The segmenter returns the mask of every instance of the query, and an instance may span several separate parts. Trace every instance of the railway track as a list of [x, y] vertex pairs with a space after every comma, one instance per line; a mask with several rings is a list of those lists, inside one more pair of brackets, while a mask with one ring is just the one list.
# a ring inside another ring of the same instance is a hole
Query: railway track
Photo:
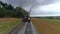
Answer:
[[31, 23], [28, 23], [26, 29], [25, 28], [25, 33], [23, 34], [33, 34], [31, 26]]
[[34, 27], [31, 27], [34, 25], [32, 25], [30, 21], [30, 23], [26, 22], [27, 23], [23, 23], [19, 25], [11, 31], [6, 34], [36, 34]]

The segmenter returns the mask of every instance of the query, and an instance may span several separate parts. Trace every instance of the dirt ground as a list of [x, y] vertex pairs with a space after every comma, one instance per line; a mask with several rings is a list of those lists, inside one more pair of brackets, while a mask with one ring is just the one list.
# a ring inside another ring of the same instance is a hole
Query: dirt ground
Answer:
[[33, 23], [36, 27], [38, 31], [39, 34], [60, 34], [60, 24], [51, 23], [47, 21], [43, 20], [41, 20], [38, 18], [32, 18]]
[[8, 21], [20, 20], [22, 19], [20, 18], [0, 18], [0, 22], [7, 22], [5, 21], [9, 22]]

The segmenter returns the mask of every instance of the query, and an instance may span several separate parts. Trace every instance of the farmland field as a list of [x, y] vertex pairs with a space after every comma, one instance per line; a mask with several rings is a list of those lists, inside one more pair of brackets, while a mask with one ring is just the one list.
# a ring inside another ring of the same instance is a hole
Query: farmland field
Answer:
[[21, 23], [21, 18], [0, 18], [0, 34], [5, 34], [3, 33], [7, 32], [15, 27], [20, 23]]
[[39, 34], [60, 34], [60, 19], [53, 19], [41, 18], [32, 18], [32, 21], [34, 25], [35, 25], [37, 29]]

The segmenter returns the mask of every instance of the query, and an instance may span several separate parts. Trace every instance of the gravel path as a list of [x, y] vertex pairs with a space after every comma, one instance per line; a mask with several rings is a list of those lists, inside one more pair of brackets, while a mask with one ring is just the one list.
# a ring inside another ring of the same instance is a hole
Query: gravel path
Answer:
[[20, 31], [17, 32], [17, 34], [24, 34], [27, 24], [26, 22], [24, 25], [20, 30]]
[[38, 34], [36, 27], [32, 24], [32, 23], [31, 21], [31, 25], [33, 33], [34, 34]]

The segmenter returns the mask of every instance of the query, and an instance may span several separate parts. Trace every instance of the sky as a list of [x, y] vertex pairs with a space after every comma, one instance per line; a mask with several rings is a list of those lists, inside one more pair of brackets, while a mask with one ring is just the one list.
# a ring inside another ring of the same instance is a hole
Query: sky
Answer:
[[[38, 17], [45, 16], [60, 16], [60, 0], [2, 0], [0, 1], [7, 2], [9, 4], [11, 4], [16, 7], [18, 6], [23, 8], [27, 11], [29, 12], [30, 11], [30, 16], [34, 17], [32, 16], [36, 17], [40, 16]], [[31, 11], [29, 10], [31, 9]]]

